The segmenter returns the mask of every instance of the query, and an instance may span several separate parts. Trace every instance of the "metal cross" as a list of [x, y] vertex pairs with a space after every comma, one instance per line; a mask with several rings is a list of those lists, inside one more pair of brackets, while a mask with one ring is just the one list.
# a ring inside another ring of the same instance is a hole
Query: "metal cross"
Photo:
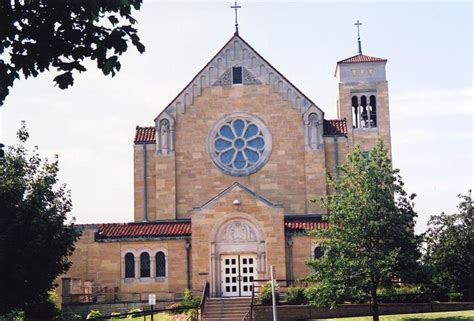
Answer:
[[357, 26], [358, 36], [358, 51], [359, 55], [362, 55], [362, 50], [360, 36], [360, 32], [359, 28], [362, 24], [358, 19], [356, 23], [353, 24]]
[[353, 24], [357, 26], [358, 36], [359, 39], [360, 37], [360, 33], [359, 26], [363, 25], [362, 24], [358, 19], [356, 23]]
[[232, 9], [235, 9], [235, 27], [236, 29], [235, 34], [237, 34], [237, 36], [239, 32], [238, 31], [238, 11], [236, 11], [242, 7], [237, 4], [237, 2], [236, 0], [234, 6], [231, 6]]

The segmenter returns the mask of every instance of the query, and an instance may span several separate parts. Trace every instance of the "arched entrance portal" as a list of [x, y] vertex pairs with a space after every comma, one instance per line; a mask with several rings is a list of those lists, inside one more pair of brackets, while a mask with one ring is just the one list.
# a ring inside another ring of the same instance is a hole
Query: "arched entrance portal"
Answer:
[[265, 269], [266, 253], [264, 236], [257, 221], [249, 215], [245, 214], [233, 214], [225, 216], [226, 218], [215, 224], [210, 236], [210, 260], [211, 272], [210, 270], [211, 292], [211, 296], [250, 296], [252, 291], [253, 280], [264, 277]]

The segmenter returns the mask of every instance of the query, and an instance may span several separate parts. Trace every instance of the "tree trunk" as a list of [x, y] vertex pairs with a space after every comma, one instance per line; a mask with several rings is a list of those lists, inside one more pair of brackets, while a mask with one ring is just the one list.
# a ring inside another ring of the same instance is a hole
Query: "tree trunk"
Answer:
[[379, 312], [377, 292], [377, 288], [375, 287], [374, 286], [371, 290], [372, 311], [373, 321], [379, 321]]

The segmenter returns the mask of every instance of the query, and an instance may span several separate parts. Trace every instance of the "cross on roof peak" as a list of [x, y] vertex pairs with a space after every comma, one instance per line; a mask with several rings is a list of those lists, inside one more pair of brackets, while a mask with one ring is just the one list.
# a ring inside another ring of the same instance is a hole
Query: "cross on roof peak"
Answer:
[[362, 50], [360, 36], [360, 30], [359, 28], [362, 24], [358, 19], [356, 23], [353, 24], [357, 26], [358, 38], [358, 54], [361, 55], [362, 55]]
[[238, 27], [238, 9], [242, 8], [241, 6], [237, 4], [237, 1], [235, 1], [234, 5], [229, 8], [235, 9], [235, 27], [236, 29], [235, 34], [237, 35], [239, 34]]

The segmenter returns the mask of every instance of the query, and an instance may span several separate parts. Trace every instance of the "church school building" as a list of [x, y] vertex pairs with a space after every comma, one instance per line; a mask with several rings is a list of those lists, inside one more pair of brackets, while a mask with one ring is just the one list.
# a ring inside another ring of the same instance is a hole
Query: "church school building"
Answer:
[[338, 167], [357, 144], [367, 152], [380, 136], [390, 151], [390, 128], [388, 90], [385, 71], [387, 60], [360, 54], [337, 62], [335, 74], [338, 84], [337, 109], [338, 119], [326, 119], [324, 111], [275, 68], [236, 32], [230, 39], [162, 111], [148, 120], [149, 127], [136, 126], [133, 151], [134, 155], [134, 222], [79, 225], [83, 232], [72, 258], [73, 265], [66, 275], [61, 276], [59, 292], [66, 299], [76, 295], [113, 289], [118, 300], [145, 299], [150, 292], [162, 297], [180, 296], [187, 287], [199, 293], [209, 281], [211, 297], [251, 296], [254, 279], [269, 279], [271, 266], [275, 267], [277, 278], [290, 280], [304, 277], [311, 271], [304, 262], [321, 254], [317, 238], [308, 235], [307, 229], [327, 229], [326, 210], [316, 201], [332, 192], [326, 184], [326, 172], [338, 176]]

